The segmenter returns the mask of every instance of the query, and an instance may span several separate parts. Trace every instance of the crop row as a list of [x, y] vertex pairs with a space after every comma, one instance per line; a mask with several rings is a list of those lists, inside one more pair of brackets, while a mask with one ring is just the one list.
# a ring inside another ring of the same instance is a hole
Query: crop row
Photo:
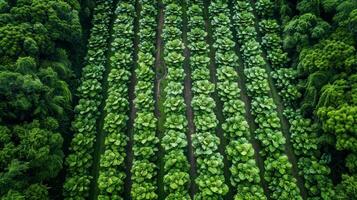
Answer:
[[79, 102], [75, 109], [75, 119], [73, 123], [74, 135], [70, 148], [70, 153], [66, 159], [66, 165], [68, 166], [67, 175], [64, 185], [64, 195], [65, 199], [83, 199], [89, 195], [89, 187], [92, 177], [90, 173], [90, 169], [93, 161], [93, 148], [97, 132], [97, 122], [100, 113], [99, 108], [103, 98], [101, 94], [103, 89], [102, 87], [103, 75], [105, 70], [106, 62], [107, 43], [109, 38], [109, 25], [112, 12], [113, 0], [102, 0], [98, 2], [94, 12], [93, 25], [88, 45], [88, 50], [86, 58], [86, 65], [83, 69], [82, 74], [81, 83], [78, 89]]
[[165, 4], [165, 17], [164, 22], [163, 37], [165, 45], [164, 58], [165, 64], [167, 68], [167, 73], [165, 78], [166, 86], [164, 90], [165, 94], [165, 100], [163, 105], [166, 118], [164, 124], [165, 131], [161, 144], [165, 152], [164, 161], [164, 188], [166, 196], [165, 199], [170, 200], [178, 199], [187, 200], [191, 199], [188, 192], [190, 181], [189, 172], [189, 164], [185, 154], [187, 150], [187, 140], [186, 135], [188, 123], [185, 113], [186, 109], [186, 105], [183, 97], [185, 73], [183, 67], [184, 56], [183, 55], [182, 28], [183, 24], [182, 17], [182, 7], [173, 0], [166, 0], [162, 2]]
[[264, 48], [267, 58], [273, 69], [272, 76], [275, 80], [275, 85], [279, 90], [285, 105], [285, 113], [289, 121], [290, 125], [291, 138], [293, 143], [294, 151], [298, 158], [298, 167], [300, 171], [300, 175], [304, 176], [305, 182], [305, 186], [308, 191], [308, 197], [314, 199], [329, 199], [329, 197], [333, 196], [333, 185], [331, 181], [328, 177], [330, 170], [324, 161], [320, 160], [316, 157], [317, 147], [318, 142], [316, 133], [313, 131], [311, 120], [304, 118], [300, 113], [300, 111], [293, 108], [293, 102], [301, 95], [295, 86], [297, 71], [292, 68], [286, 68], [288, 62], [287, 53], [284, 52], [282, 42], [280, 26], [277, 20], [273, 18], [274, 14], [274, 3], [270, 0], [258, 0], [255, 4], [255, 9], [260, 19], [259, 26], [259, 30], [261, 34], [262, 44]]
[[110, 57], [110, 72], [108, 76], [108, 96], [106, 100], [106, 104], [104, 110], [105, 114], [103, 130], [103, 133], [105, 137], [104, 147], [104, 151], [100, 157], [100, 161], [99, 176], [97, 182], [97, 186], [99, 190], [99, 194], [98, 199], [121, 199], [121, 195], [123, 192], [125, 175], [124, 168], [124, 160], [126, 156], [125, 149], [128, 141], [126, 125], [128, 121], [129, 102], [128, 101], [128, 87], [131, 75], [130, 70], [131, 66], [133, 66], [133, 34], [134, 8], [130, 1], [126, 2], [123, 1], [118, 3], [115, 13], [117, 15], [113, 25], [113, 31], [112, 35], [113, 39], [111, 46], [112, 55]]
[[238, 84], [238, 75], [236, 71], [236, 67], [240, 67], [237, 63], [238, 58], [234, 51], [235, 43], [233, 39], [233, 34], [228, 24], [218, 23], [223, 21], [218, 20], [220, 14], [214, 11], [213, 9], [218, 7], [224, 14], [229, 15], [229, 14], [225, 8], [225, 4], [214, 4], [211, 8], [211, 23], [213, 26], [213, 44], [216, 51], [215, 56], [217, 67], [217, 81], [218, 92], [221, 102], [223, 102], [223, 114], [226, 121], [222, 124], [224, 132], [226, 138], [230, 141], [226, 148], [226, 152], [231, 163], [230, 169], [231, 173], [231, 182], [235, 190], [236, 190], [235, 199], [263, 200], [266, 199], [264, 192], [260, 184], [261, 180], [259, 175], [260, 171], [256, 163], [254, 155], [255, 151], [252, 145], [249, 141], [251, 138], [248, 122], [245, 118], [245, 103], [240, 100], [240, 90]]
[[[240, 49], [245, 67], [244, 73], [247, 78], [247, 83], [248, 95], [250, 95], [252, 100], [252, 113], [255, 117], [255, 121], [258, 126], [256, 130], [256, 136], [263, 148], [261, 152], [265, 160], [264, 163], [265, 170], [264, 177], [268, 184], [271, 199], [302, 199], [296, 180], [292, 175], [292, 165], [285, 154], [285, 147], [286, 139], [281, 130], [280, 120], [277, 113], [277, 107], [271, 95], [271, 89], [268, 81], [267, 64], [262, 54], [262, 48], [257, 39], [257, 31], [255, 27], [255, 19], [250, 2], [247, 0], [245, 1], [234, 1], [233, 12], [234, 26], [236, 29], [238, 41], [241, 47]], [[229, 18], [224, 15], [220, 15], [217, 19], [217, 23], [221, 23], [230, 24]], [[225, 6], [220, 9], [227, 10]], [[216, 8], [212, 10], [218, 10]]]
[[157, 127], [157, 120], [154, 113], [155, 108], [154, 97], [154, 87], [155, 73], [153, 68], [155, 60], [155, 45], [156, 19], [157, 13], [155, 1], [145, 0], [139, 0], [139, 6], [141, 7], [139, 23], [139, 30], [138, 34], [139, 38], [138, 51], [138, 57], [137, 66], [135, 71], [137, 82], [135, 86], [135, 98], [134, 102], [136, 110], [136, 117], [134, 123], [134, 136], [133, 151], [134, 155], [132, 168], [131, 170], [132, 178], [131, 196], [133, 200], [150, 199], [158, 199], [157, 188], [157, 176], [156, 153], [158, 150], [158, 144], [159, 140], [156, 135]]
[[227, 193], [229, 189], [225, 181], [223, 170], [224, 166], [223, 157], [218, 150], [220, 140], [216, 133], [216, 129], [218, 125], [218, 121], [214, 110], [216, 106], [216, 103], [212, 96], [215, 91], [215, 84], [210, 81], [210, 66], [209, 47], [206, 40], [207, 33], [205, 30], [205, 24], [203, 16], [203, 4], [198, 2], [199, 3], [190, 3], [187, 10], [189, 32], [188, 30], [188, 47], [190, 51], [190, 66], [192, 73], [192, 86], [193, 96], [191, 105], [193, 109], [195, 130], [192, 139], [192, 143], [194, 150], [194, 154], [197, 161], [197, 169], [198, 175], [195, 181], [198, 187], [198, 191], [195, 195], [195, 199], [221, 199]]

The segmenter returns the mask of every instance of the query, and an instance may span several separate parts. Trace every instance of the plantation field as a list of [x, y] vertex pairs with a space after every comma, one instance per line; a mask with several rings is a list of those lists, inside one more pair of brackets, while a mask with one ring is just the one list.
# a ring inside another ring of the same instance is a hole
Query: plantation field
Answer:
[[0, 0], [0, 200], [7, 200], [357, 200], [357, 0], [80, 0]]
[[[71, 144], [70, 154], [66, 159], [68, 171], [64, 187], [65, 199], [89, 198], [94, 199], [198, 199], [206, 200], [213, 199], [321, 199], [321, 195], [326, 195], [333, 185], [326, 175], [329, 169], [314, 156], [313, 152], [317, 145], [309, 137], [311, 130], [309, 120], [305, 119], [292, 104], [293, 95], [286, 55], [282, 47], [280, 22], [269, 14], [275, 8], [264, 1], [235, 1], [213, 0], [182, 1], [166, 0], [159, 2], [147, 0], [129, 1], [99, 1], [96, 7], [88, 46], [87, 65], [83, 70], [74, 125], [76, 131]], [[318, 169], [318, 173], [308, 173]]]

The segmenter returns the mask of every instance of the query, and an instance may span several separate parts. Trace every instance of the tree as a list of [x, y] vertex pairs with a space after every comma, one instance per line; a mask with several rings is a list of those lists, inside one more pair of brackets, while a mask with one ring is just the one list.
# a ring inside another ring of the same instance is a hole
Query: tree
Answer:
[[341, 1], [342, 0], [299, 0], [298, 5], [297, 3], [297, 8], [302, 14], [305, 13], [312, 13], [318, 15], [322, 12], [322, 8], [325, 12], [332, 12]]
[[71, 47], [81, 44], [81, 27], [78, 14], [79, 2], [74, 0], [0, 0], [0, 122], [0, 199], [48, 199], [48, 189], [46, 185], [42, 184], [57, 176], [62, 167], [63, 157], [62, 147], [63, 139], [58, 131], [60, 122], [62, 134], [68, 129], [72, 100], [72, 93], [69, 85], [73, 78], [72, 67], [68, 52], [76, 54], [77, 50]]
[[300, 16], [295, 17], [285, 25], [284, 30], [284, 47], [290, 49], [295, 48], [299, 51], [304, 47], [309, 45], [315, 43], [321, 38], [325, 37], [330, 30], [330, 25], [319, 17], [311, 13], [307, 13]]
[[354, 47], [343, 42], [338, 41], [334, 40], [323, 40], [312, 48], [307, 48], [301, 51], [299, 58], [298, 70], [300, 70], [300, 73], [312, 73], [316, 71], [334, 71], [341, 72], [339, 71], [351, 72], [357, 64], [357, 60], [355, 56], [356, 51]]
[[[300, 82], [301, 85], [305, 85], [303, 89], [305, 92], [303, 99], [303, 110], [306, 111], [313, 109], [317, 106], [317, 108], [332, 103], [336, 104], [345, 102], [345, 92], [350, 88], [347, 74], [353, 74], [357, 65], [357, 60], [355, 57], [356, 51], [354, 47], [341, 41], [335, 41], [333, 36], [331, 40], [323, 40], [311, 48], [306, 48], [301, 51], [299, 58], [299, 62], [297, 66], [300, 76], [307, 76], [307, 79]], [[341, 101], [336, 102], [339, 98]]]
[[2, 100], [0, 104], [0, 117], [1, 121], [14, 120], [21, 121], [29, 118], [31, 119], [34, 115], [34, 108], [39, 102], [39, 96], [36, 94], [45, 94], [45, 87], [38, 78], [34, 77], [30, 75], [23, 75], [19, 73], [7, 71], [0, 71], [0, 96]]
[[338, 198], [344, 200], [353, 199], [357, 198], [357, 176], [355, 175], [351, 176], [347, 175], [342, 175], [342, 182], [338, 185], [336, 189]]
[[[30, 185], [33, 183], [45, 181], [56, 176], [59, 171], [62, 167], [63, 153], [61, 149], [63, 140], [60, 134], [52, 132], [58, 128], [58, 123], [53, 119], [49, 118], [43, 122], [35, 121], [29, 124], [15, 126], [11, 129], [0, 126], [2, 138], [0, 146], [6, 147], [0, 150], [0, 155], [3, 155], [3, 152], [10, 152], [8, 148], [12, 148], [11, 157], [6, 157], [7, 161], [0, 165], [0, 184], [2, 189], [0, 195], [3, 195], [11, 190], [22, 191], [26, 189], [28, 194], [32, 196], [34, 192], [39, 194], [38, 200], [42, 198], [39, 196], [47, 196], [47, 188], [39, 185]], [[16, 138], [16, 143], [12, 140]], [[36, 199], [36, 195], [32, 197]]]
[[348, 28], [350, 31], [355, 32], [356, 32], [356, 27], [354, 26], [356, 22], [357, 2], [353, 0], [348, 0], [342, 1], [340, 0], [340, 2], [336, 8], [336, 14], [333, 19], [335, 22], [339, 24], [339, 26]]

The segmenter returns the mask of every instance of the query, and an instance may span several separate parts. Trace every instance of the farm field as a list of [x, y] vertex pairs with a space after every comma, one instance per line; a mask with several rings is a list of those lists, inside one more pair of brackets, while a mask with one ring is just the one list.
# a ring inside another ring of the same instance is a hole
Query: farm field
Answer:
[[[0, 171], [0, 200], [40, 199], [91, 200], [192, 200], [357, 200], [357, 52], [357, 2], [353, 0], [292, 1], [284, 0], [113, 0], [82, 1], [48, 0], [43, 2], [32, 0], [28, 2], [0, 0]], [[5, 21], [16, 20], [12, 24]]]

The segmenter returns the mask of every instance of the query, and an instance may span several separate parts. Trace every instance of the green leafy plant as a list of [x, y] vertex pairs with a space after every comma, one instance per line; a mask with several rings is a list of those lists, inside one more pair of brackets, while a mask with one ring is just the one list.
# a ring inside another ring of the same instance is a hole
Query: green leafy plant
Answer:
[[164, 176], [164, 181], [168, 183], [169, 183], [169, 188], [164, 188], [168, 191], [175, 191], [180, 189], [178, 188], [182, 188], [181, 191], [183, 190], [187, 190], [187, 186], [189, 182], [189, 174], [185, 172], [175, 171], [177, 172], [171, 171]]
[[[165, 151], [164, 158], [164, 183], [165, 199], [190, 199], [188, 192], [188, 185], [190, 180], [188, 171], [189, 169], [189, 164], [185, 153], [187, 146], [186, 132], [188, 123], [185, 115], [186, 105], [183, 96], [184, 89], [183, 82], [186, 75], [183, 66], [184, 57], [183, 54], [183, 45], [181, 27], [182, 29], [182, 7], [171, 0], [165, 0], [165, 23], [163, 31], [163, 36], [165, 44], [164, 60], [167, 68], [167, 75], [165, 78], [166, 83], [165, 86], [165, 100], [163, 105], [165, 113], [164, 129], [165, 131], [164, 137], [162, 138], [161, 145]], [[196, 35], [195, 37], [200, 37]]]
[[255, 5], [257, 11], [261, 17], [268, 17], [273, 15], [274, 9], [274, 5], [273, 1], [269, 0], [259, 0]]
[[[111, 10], [111, 1], [99, 1], [95, 9], [95, 14], [93, 18], [93, 26], [88, 44], [88, 50], [86, 58], [86, 63], [87, 63], [82, 72], [82, 82], [78, 89], [79, 103], [75, 108], [76, 114], [73, 126], [75, 131], [73, 139], [71, 143], [70, 152], [66, 160], [66, 163], [68, 167], [66, 180], [65, 180], [63, 193], [65, 198], [84, 198], [88, 196], [90, 182], [92, 178], [89, 174], [92, 161], [91, 153], [93, 152], [93, 148], [96, 132], [95, 127], [98, 116], [98, 108], [102, 98], [100, 94], [102, 88], [100, 83], [103, 78], [105, 59], [105, 53], [107, 50], [107, 41], [109, 37], [109, 25]], [[112, 44], [124, 47], [122, 42], [117, 40]], [[114, 104], [120, 103], [109, 99]]]
[[[256, 175], [259, 171], [254, 159], [254, 150], [245, 137], [250, 137], [250, 134], [248, 124], [244, 116], [245, 112], [245, 106], [243, 102], [239, 100], [240, 94], [240, 89], [237, 83], [238, 77], [235, 67], [242, 67], [237, 64], [238, 59], [233, 49], [235, 45], [233, 38], [233, 34], [226, 25], [218, 23], [214, 25], [214, 47], [217, 48], [216, 57], [217, 67], [217, 87], [218, 95], [223, 105], [223, 113], [225, 121], [222, 125], [222, 128], [225, 136], [230, 142], [226, 147], [226, 152], [231, 163], [229, 170], [231, 171], [231, 184], [238, 191], [235, 195], [235, 199], [243, 199], [243, 197], [249, 199], [266, 199], [262, 189], [258, 183], [253, 183], [254, 180], [259, 182], [260, 177]], [[212, 3], [210, 7], [210, 14], [214, 16], [219, 14], [219, 12], [229, 14], [227, 4], [220, 1], [215, 1], [218, 3]], [[254, 31], [247, 32], [246, 35], [255, 35], [256, 33], [254, 29], [250, 29]], [[243, 186], [247, 185], [250, 185], [251, 187], [243, 193]], [[246, 5], [250, 8], [248, 3], [242, 5], [242, 1], [236, 1], [243, 6]], [[256, 190], [253, 192], [248, 190], [252, 188]], [[242, 39], [246, 37], [240, 34], [239, 35]], [[232, 24], [229, 18], [228, 20], [228, 24]], [[219, 165], [211, 165], [219, 167]], [[255, 22], [251, 21], [253, 25]]]
[[214, 84], [207, 80], [204, 80], [200, 81], [195, 81], [192, 85], [192, 89], [193, 93], [198, 94], [203, 94], [207, 95], [213, 93], [215, 88]]
[[171, 130], [170, 130], [166, 132], [164, 137], [162, 138], [161, 145], [164, 147], [165, 151], [168, 151], [176, 149], [184, 149], [187, 145], [186, 137], [185, 133], [177, 131]]
[[185, 111], [185, 103], [183, 98], [179, 96], [168, 96], [165, 100], [164, 104], [165, 110], [165, 112], [175, 114], [173, 113], [180, 114], [178, 113], [183, 114]]

